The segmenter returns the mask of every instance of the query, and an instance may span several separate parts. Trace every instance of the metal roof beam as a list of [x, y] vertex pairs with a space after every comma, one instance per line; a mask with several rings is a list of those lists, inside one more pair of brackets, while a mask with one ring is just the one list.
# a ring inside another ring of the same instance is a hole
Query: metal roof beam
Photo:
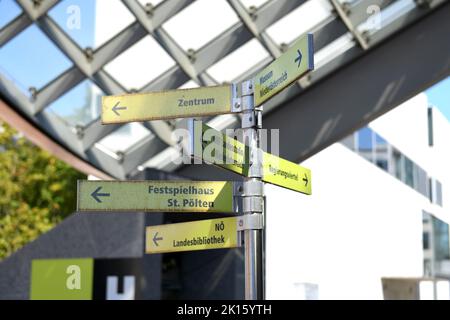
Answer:
[[41, 111], [47, 106], [53, 102], [66, 93], [85, 79], [84, 75], [77, 67], [73, 66], [73, 67], [67, 70], [52, 81], [44, 87], [37, 92], [36, 98], [34, 102], [35, 108], [36, 113]]
[[382, 10], [394, 2], [396, 0], [360, 0], [355, 3], [350, 5], [351, 4], [343, 4], [342, 7], [350, 22], [353, 26], [357, 26], [368, 19], [372, 15], [376, 13], [368, 9], [377, 7]]
[[35, 21], [45, 14], [54, 6], [61, 1], [59, 0], [50, 0], [42, 1], [20, 0], [16, 0], [16, 2], [24, 11], [29, 17], [31, 20]]
[[282, 18], [296, 9], [301, 5], [307, 1], [305, 0], [272, 0], [267, 2], [260, 7], [255, 14], [256, 14], [255, 24], [258, 31], [264, 30], [274, 23]]
[[28, 16], [27, 14], [23, 13], [17, 17], [7, 25], [0, 29], [0, 48], [13, 38], [24, 30], [29, 26], [33, 23], [32, 22]]
[[254, 22], [257, 16], [251, 17], [250, 13], [249, 13], [239, 0], [227, 0], [229, 4], [233, 9], [239, 17], [243, 23], [253, 35], [253, 36], [257, 38], [265, 49], [270, 53], [273, 58], [277, 58], [281, 55], [281, 51], [279, 47], [267, 33], [263, 31], [261, 32], [259, 31], [257, 26]]
[[370, 47], [369, 46], [366, 40], [360, 33], [356, 28], [356, 27], [352, 22], [347, 15], [347, 14], [340, 2], [336, 0], [329, 0], [338, 14], [341, 19], [357, 41], [358, 41], [359, 45], [365, 50], [366, 50]]
[[404, 28], [410, 24], [416, 21], [431, 11], [432, 11], [449, 0], [426, 0], [424, 6], [419, 6], [414, 4], [409, 6], [409, 10], [403, 12], [393, 20], [387, 23], [382, 20], [382, 25], [381, 29], [372, 31], [365, 35], [370, 46], [373, 46], [379, 43], [399, 30], [399, 29]]
[[441, 40], [448, 38], [447, 30], [450, 30], [450, 20], [448, 16], [450, 4], [447, 3], [414, 25], [366, 52], [358, 59], [304, 92], [267, 115], [263, 123], [265, 128], [284, 128], [280, 132], [280, 155], [290, 160], [299, 162], [311, 156], [395, 107], [435, 83], [450, 75], [450, 60], [448, 56], [450, 49], [450, 42]]

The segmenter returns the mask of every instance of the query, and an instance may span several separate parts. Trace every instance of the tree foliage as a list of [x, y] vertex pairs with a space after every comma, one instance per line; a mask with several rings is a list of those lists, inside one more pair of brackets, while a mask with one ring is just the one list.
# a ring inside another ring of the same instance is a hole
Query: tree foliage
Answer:
[[40, 148], [33, 145], [8, 125], [0, 121], [0, 260], [4, 258], [53, 227], [76, 209], [76, 180], [85, 178], [85, 176]]

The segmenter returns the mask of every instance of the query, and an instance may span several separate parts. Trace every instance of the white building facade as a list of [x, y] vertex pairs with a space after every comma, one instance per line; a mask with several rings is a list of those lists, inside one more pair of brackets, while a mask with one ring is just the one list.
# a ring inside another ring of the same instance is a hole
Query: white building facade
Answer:
[[449, 247], [448, 234], [448, 224], [450, 220], [450, 144], [446, 141], [450, 134], [450, 124], [437, 108], [429, 107], [426, 94], [419, 94], [352, 135], [322, 151], [301, 164], [312, 170], [313, 196], [307, 196], [266, 184], [267, 205], [266, 274], [268, 299], [383, 299], [382, 277], [401, 277], [448, 276]]

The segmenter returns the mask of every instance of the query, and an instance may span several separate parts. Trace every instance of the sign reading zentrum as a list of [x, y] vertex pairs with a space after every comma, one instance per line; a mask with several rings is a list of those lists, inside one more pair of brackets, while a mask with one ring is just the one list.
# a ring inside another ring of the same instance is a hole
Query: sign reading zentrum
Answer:
[[268, 66], [258, 73], [254, 79], [255, 86], [254, 97], [254, 102], [255, 106], [259, 106], [298, 79], [306, 73], [314, 69], [314, 64], [313, 57], [314, 53], [313, 46], [313, 38], [312, 34], [308, 34], [295, 42], [290, 49], [289, 49]]
[[237, 234], [238, 228], [237, 224], [239, 220], [235, 217], [223, 218], [165, 225], [152, 226], [146, 228], [146, 253], [156, 253], [203, 250], [208, 249], [233, 248], [238, 246], [238, 236]]
[[117, 96], [104, 96], [102, 102], [102, 124], [119, 123], [123, 123], [135, 121], [161, 120], [165, 119], [182, 118], [200, 116], [205, 116], [232, 113], [232, 85], [220, 86], [166, 91], [137, 94], [129, 94]]
[[159, 212], [163, 211], [168, 212], [213, 212], [232, 213], [237, 210], [237, 199], [233, 194], [233, 182], [217, 181], [147, 181], [90, 181], [80, 180], [78, 183], [78, 211], [145, 211], [149, 212], [154, 211]]
[[[248, 175], [249, 152], [248, 147], [241, 142], [223, 134], [200, 121], [192, 120], [190, 126], [192, 140], [191, 152], [194, 157], [244, 176]], [[310, 195], [311, 193], [311, 171], [308, 169], [297, 164], [260, 150], [262, 153], [262, 164], [263, 174], [262, 181]]]

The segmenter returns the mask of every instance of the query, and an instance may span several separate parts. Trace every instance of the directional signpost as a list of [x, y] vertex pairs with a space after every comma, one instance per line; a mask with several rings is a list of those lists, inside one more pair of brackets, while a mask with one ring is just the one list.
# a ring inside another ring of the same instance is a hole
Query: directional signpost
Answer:
[[178, 118], [185, 118], [199, 116], [207, 116], [223, 114], [235, 112], [232, 106], [232, 91], [233, 87], [230, 85], [190, 89], [176, 90], [135, 94], [129, 94], [117, 96], [107, 96], [103, 97], [102, 106], [102, 124], [123, 123], [137, 121], [160, 120]]
[[[219, 132], [200, 121], [191, 119], [189, 124], [192, 145], [190, 147], [193, 156], [204, 161], [234, 172], [244, 176], [248, 176], [249, 166], [249, 148], [239, 141]], [[292, 190], [307, 194], [311, 194], [311, 171], [297, 164], [260, 150], [262, 154], [262, 181], [283, 187]]]
[[191, 139], [190, 143], [191, 155], [207, 163], [214, 164], [244, 176], [245, 182], [203, 181], [80, 181], [78, 185], [78, 211], [136, 211], [193, 212], [206, 213], [211, 212], [238, 213], [238, 216], [200, 221], [146, 227], [146, 253], [160, 253], [238, 247], [245, 243], [245, 299], [264, 299], [264, 214], [263, 181], [306, 194], [311, 194], [311, 171], [296, 164], [262, 151], [258, 134], [262, 127], [262, 104], [313, 69], [313, 37], [309, 34], [298, 39], [289, 49], [250, 80], [229, 85], [103, 97], [102, 106], [102, 123], [107, 124], [219, 115], [230, 113], [242, 113], [242, 128], [245, 144], [219, 132], [198, 121], [190, 120]]
[[146, 253], [161, 253], [212, 249], [231, 248], [239, 246], [238, 237], [238, 219], [235, 217], [215, 219], [165, 225], [146, 227]]
[[238, 199], [234, 194], [235, 191], [234, 182], [216, 181], [178, 181], [78, 181], [78, 211], [107, 211], [170, 212], [212, 212], [233, 213], [238, 211]]

